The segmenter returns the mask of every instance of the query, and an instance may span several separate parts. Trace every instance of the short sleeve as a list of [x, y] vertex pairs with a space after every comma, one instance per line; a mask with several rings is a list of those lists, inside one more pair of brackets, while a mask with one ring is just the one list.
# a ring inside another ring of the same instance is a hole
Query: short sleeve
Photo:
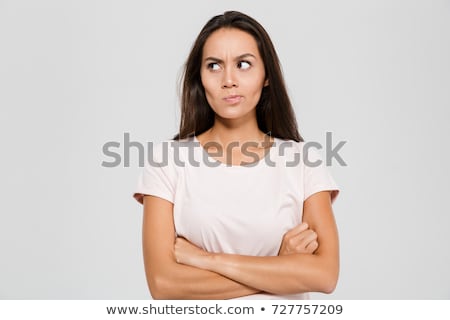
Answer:
[[304, 200], [315, 193], [322, 191], [331, 191], [331, 202], [333, 203], [339, 193], [339, 188], [318, 152], [313, 149], [308, 149], [303, 160], [304, 170]]
[[159, 197], [169, 201], [173, 203], [175, 194], [176, 176], [175, 166], [173, 164], [173, 157], [171, 157], [170, 146], [170, 142], [165, 141], [157, 144], [151, 147], [152, 151], [148, 153], [148, 157], [144, 167], [138, 179], [137, 187], [133, 196], [136, 200], [142, 204], [145, 195], [151, 195]]

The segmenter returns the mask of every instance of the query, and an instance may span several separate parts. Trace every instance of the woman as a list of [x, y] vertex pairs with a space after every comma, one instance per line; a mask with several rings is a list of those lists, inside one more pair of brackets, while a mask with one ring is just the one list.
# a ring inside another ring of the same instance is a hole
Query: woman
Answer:
[[145, 267], [149, 288], [154, 299], [226, 299], [235, 298], [266, 299], [305, 299], [308, 292], [332, 292], [336, 286], [339, 268], [338, 237], [331, 205], [338, 192], [337, 186], [320, 161], [317, 153], [309, 152], [306, 162], [303, 140], [298, 132], [294, 113], [286, 91], [278, 58], [269, 36], [260, 24], [247, 15], [233, 11], [212, 18], [204, 27], [197, 38], [186, 63], [183, 84], [180, 132], [171, 141], [158, 144], [153, 151], [153, 161], [145, 167], [134, 197], [144, 205], [143, 244]]

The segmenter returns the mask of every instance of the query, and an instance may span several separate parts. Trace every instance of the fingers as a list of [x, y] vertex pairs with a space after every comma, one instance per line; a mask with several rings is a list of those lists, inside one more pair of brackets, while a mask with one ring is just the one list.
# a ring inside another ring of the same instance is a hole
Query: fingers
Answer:
[[309, 228], [308, 224], [304, 222], [291, 229], [289, 231], [285, 233], [284, 237], [288, 238], [296, 235], [300, 233], [301, 233]]
[[297, 236], [298, 240], [306, 245], [306, 243], [309, 243], [313, 241], [317, 240], [317, 233], [310, 229], [307, 230]]
[[317, 250], [319, 245], [317, 241], [315, 240], [311, 242], [305, 247], [307, 248], [305, 248], [308, 253], [313, 253]]
[[291, 248], [295, 248], [296, 253], [297, 252], [304, 252], [306, 247], [312, 242], [317, 240], [317, 234], [312, 230], [308, 229], [297, 235], [289, 239], [288, 238], [288, 243]]
[[310, 229], [307, 223], [301, 223], [295, 227], [284, 234], [281, 246], [280, 245], [279, 255], [284, 255], [296, 253], [314, 253], [317, 249], [319, 245], [318, 242], [318, 237], [317, 233]]

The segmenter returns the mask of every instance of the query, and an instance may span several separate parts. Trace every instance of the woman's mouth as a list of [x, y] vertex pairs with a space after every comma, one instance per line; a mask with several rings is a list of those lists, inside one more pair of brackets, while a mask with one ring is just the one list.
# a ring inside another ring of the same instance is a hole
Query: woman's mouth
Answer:
[[222, 99], [227, 103], [232, 105], [238, 103], [242, 100], [242, 96], [238, 95], [229, 95]]

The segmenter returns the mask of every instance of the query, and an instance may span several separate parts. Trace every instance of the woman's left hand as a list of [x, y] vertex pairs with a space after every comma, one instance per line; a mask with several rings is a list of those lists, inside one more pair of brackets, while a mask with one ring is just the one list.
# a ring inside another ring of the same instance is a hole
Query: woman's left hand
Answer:
[[206, 260], [210, 254], [209, 253], [194, 245], [185, 239], [178, 236], [175, 241], [174, 250], [175, 258], [178, 263], [193, 266], [199, 268], [205, 268]]

